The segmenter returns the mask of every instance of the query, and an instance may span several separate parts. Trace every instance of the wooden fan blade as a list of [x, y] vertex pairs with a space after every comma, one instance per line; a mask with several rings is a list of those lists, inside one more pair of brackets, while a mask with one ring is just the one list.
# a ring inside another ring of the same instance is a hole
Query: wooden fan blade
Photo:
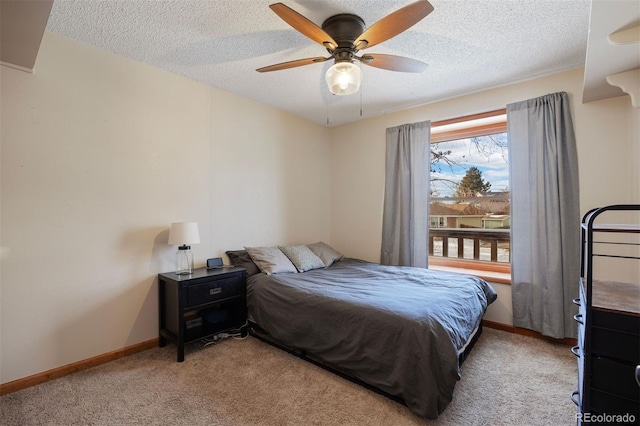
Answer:
[[269, 6], [277, 15], [292, 27], [312, 40], [332, 50], [336, 48], [337, 44], [331, 36], [327, 34], [324, 30], [302, 15], [282, 3], [276, 3]]
[[420, 61], [400, 56], [383, 54], [366, 54], [361, 59], [362, 62], [370, 66], [387, 70], [402, 72], [419, 73], [423, 72], [427, 68], [427, 64]]
[[355, 40], [354, 44], [358, 50], [370, 47], [385, 41], [399, 34], [414, 25], [425, 17], [434, 10], [433, 6], [426, 0], [419, 0], [396, 11], [388, 15], [377, 22], [370, 27]]
[[297, 60], [285, 62], [264, 67], [258, 69], [255, 71], [262, 72], [266, 72], [282, 70], [311, 64], [326, 61], [334, 58], [330, 57], [325, 58], [323, 57], [317, 57], [313, 58], [308, 58]]

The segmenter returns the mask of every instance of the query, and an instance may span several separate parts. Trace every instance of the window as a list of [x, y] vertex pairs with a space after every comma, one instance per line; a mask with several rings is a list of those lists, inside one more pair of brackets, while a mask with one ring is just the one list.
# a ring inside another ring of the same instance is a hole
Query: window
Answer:
[[429, 240], [430, 267], [437, 269], [459, 268], [483, 272], [478, 274], [489, 280], [509, 283], [510, 261], [510, 200], [507, 131], [505, 109], [486, 113], [433, 123], [431, 141], [431, 170]]

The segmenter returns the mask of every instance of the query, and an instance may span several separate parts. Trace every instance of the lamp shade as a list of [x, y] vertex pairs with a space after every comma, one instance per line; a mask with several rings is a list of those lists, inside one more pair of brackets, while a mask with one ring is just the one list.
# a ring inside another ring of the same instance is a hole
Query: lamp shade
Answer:
[[187, 222], [185, 223], [172, 223], [170, 228], [170, 232], [168, 242], [169, 245], [187, 245], [200, 243], [199, 230], [197, 222]]
[[326, 82], [331, 93], [338, 95], [347, 95], [352, 94], [358, 91], [361, 83], [361, 69], [353, 63], [344, 61], [346, 62], [337, 62], [328, 69], [326, 75]]

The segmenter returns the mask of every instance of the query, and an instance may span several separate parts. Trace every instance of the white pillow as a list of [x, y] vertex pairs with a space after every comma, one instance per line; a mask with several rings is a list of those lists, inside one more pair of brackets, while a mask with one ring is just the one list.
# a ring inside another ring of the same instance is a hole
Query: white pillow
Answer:
[[296, 245], [294, 246], [279, 246], [279, 248], [292, 262], [299, 272], [304, 272], [309, 270], [323, 268], [325, 267], [324, 262], [305, 245]]
[[281, 250], [276, 247], [244, 247], [254, 262], [260, 270], [268, 275], [277, 273], [292, 272], [297, 272], [296, 268], [293, 264]]
[[324, 262], [325, 268], [340, 260], [344, 257], [343, 254], [337, 251], [327, 244], [323, 242], [316, 243], [307, 245], [310, 250]]

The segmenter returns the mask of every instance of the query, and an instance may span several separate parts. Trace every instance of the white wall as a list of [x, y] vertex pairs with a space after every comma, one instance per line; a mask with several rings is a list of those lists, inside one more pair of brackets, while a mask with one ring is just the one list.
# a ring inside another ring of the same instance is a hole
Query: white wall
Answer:
[[34, 75], [0, 66], [1, 125], [0, 274], [0, 379], [3, 383], [155, 338], [158, 334], [156, 273], [174, 270], [174, 248], [167, 245], [169, 223], [176, 221], [198, 221], [202, 243], [193, 246], [196, 266], [202, 266], [206, 259], [246, 245], [330, 241], [330, 148], [327, 129], [262, 105], [47, 32], [40, 50]]
[[[438, 102], [398, 112], [374, 119], [366, 120], [332, 129], [331, 134], [331, 213], [332, 245], [351, 256], [378, 262], [380, 254], [384, 180], [385, 128], [427, 120], [435, 121], [503, 108], [510, 103], [560, 91], [567, 91], [571, 100], [579, 156], [581, 212], [602, 205], [640, 202], [640, 183], [638, 169], [640, 165], [638, 133], [638, 110], [631, 107], [630, 98], [626, 96], [585, 104], [580, 103], [582, 96], [583, 70], [576, 70]], [[512, 325], [511, 294], [510, 286], [495, 284], [500, 300], [491, 306], [485, 318]]]

